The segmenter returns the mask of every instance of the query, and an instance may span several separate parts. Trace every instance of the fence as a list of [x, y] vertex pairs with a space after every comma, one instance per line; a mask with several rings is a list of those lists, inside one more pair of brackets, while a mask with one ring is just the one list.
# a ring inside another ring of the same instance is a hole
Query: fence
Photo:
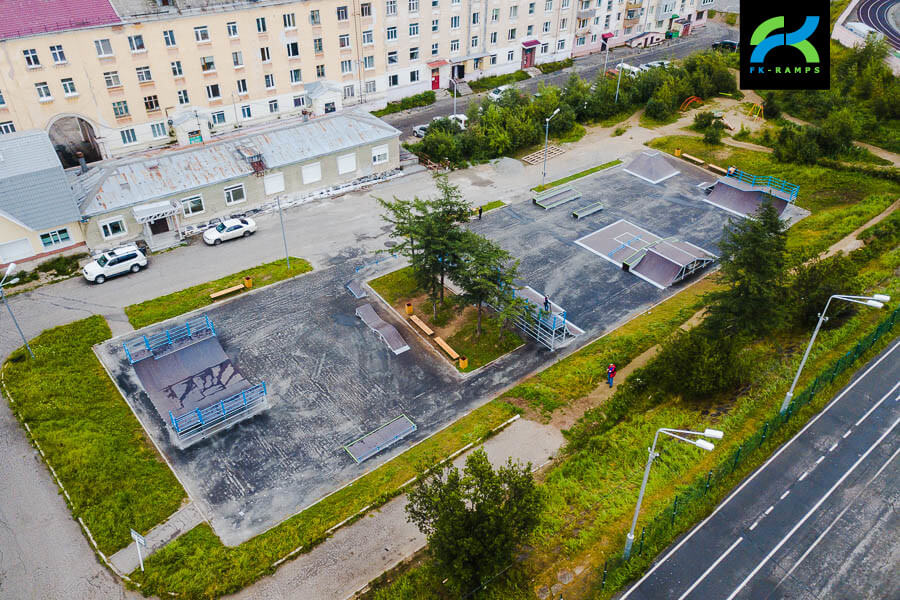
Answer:
[[195, 439], [200, 439], [211, 432], [216, 431], [240, 418], [267, 406], [267, 396], [266, 383], [262, 382], [204, 408], [199, 408], [177, 416], [173, 412], [169, 412], [170, 423], [180, 444], [185, 444]]
[[[819, 374], [814, 381], [795, 397], [784, 413], [777, 412], [751, 436], [738, 446], [736, 450], [725, 457], [721, 463], [687, 487], [680, 490], [673, 502], [645, 524], [635, 538], [632, 557], [642, 556], [645, 552], [652, 556], [667, 547], [684, 526], [695, 521], [709, 504], [708, 491], [725, 482], [745, 459], [755, 454], [769, 437], [792, 419], [799, 409], [807, 405], [815, 398], [817, 393], [829, 386], [838, 376], [851, 366], [885, 334], [891, 331], [900, 317], [900, 307], [891, 313], [883, 322], [852, 349]], [[640, 561], [630, 562], [620, 553], [609, 557], [598, 574], [601, 589], [610, 584], [614, 588], [638, 574], [644, 563]]]
[[734, 178], [755, 187], [767, 187], [784, 193], [788, 195], [791, 202], [795, 201], [797, 197], [799, 189], [798, 185], [790, 183], [782, 179], [776, 177], [765, 175], [755, 175], [736, 169], [729, 172], [727, 176]]
[[159, 356], [168, 352], [180, 344], [187, 343], [191, 340], [216, 335], [215, 329], [210, 319], [205, 314], [188, 320], [181, 326], [164, 330], [148, 336], [144, 335], [139, 338], [126, 341], [123, 345], [126, 356], [131, 364], [152, 356]]

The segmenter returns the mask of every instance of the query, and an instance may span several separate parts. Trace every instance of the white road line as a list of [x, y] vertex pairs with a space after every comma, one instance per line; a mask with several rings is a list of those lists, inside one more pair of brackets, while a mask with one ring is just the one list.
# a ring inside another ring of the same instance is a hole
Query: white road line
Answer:
[[808, 475], [808, 471], [804, 471], [802, 475], [798, 478], [798, 482], [803, 481], [806, 477]]
[[770, 514], [774, 508], [774, 505], [772, 505], [768, 507], [764, 513], [766, 516]]
[[[874, 405], [856, 422], [854, 426], [858, 426], [874, 411], [880, 406], [885, 399], [895, 392], [900, 385], [899, 381], [891, 390]], [[900, 395], [898, 395], [896, 400], [900, 400]]]
[[848, 429], [842, 437], [844, 439], [846, 439], [852, 433], [852, 429]]
[[866, 451], [822, 497], [763, 559], [725, 600], [733, 600], [737, 595], [770, 559], [819, 508], [856, 468], [867, 458], [870, 453], [880, 445], [883, 440], [891, 434], [900, 422], [898, 418], [888, 430], [883, 433]]
[[759, 521], [755, 521], [748, 529], [750, 531], [754, 530], [757, 526], [759, 523]]
[[729, 555], [736, 546], [742, 542], [743, 538], [740, 537], [704, 572], [677, 600], [684, 600], [707, 576], [717, 565]]
[[828, 452], [832, 452], [838, 445], [838, 442], [835, 442], [829, 447]]
[[815, 464], [817, 465], [821, 463], [824, 460], [825, 456], [823, 455], [817, 459]]
[[782, 500], [785, 498], [790, 494], [790, 490], [786, 490], [780, 497], [780, 500]]
[[868, 374], [900, 347], [900, 342], [897, 342], [857, 378], [853, 381], [820, 412], [809, 421], [798, 433], [782, 446], [760, 467], [756, 470], [724, 500], [716, 507], [712, 513], [690, 532], [662, 558], [653, 565], [642, 578], [623, 594], [620, 600], [626, 600], [630, 595], [636, 589], [700, 530], [723, 508], [733, 499], [751, 482], [761, 473], [801, 436], [808, 429], [813, 425], [858, 384], [865, 379]]

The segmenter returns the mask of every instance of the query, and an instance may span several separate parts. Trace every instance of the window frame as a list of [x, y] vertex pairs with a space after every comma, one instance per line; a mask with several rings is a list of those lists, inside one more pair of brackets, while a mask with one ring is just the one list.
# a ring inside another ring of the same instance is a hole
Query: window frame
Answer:
[[[97, 224], [101, 234], [101, 237], [105, 240], [113, 239], [124, 236], [128, 234], [127, 222], [123, 215], [116, 215], [106, 219], [98, 221]], [[121, 231], [117, 233], [106, 233], [110, 231], [108, 226], [117, 223], [121, 224]]]
[[111, 42], [109, 38], [102, 38], [94, 40], [95, 50], [98, 58], [105, 58], [115, 56], [112, 46]]
[[[226, 206], [230, 206], [246, 202], [247, 199], [246, 192], [243, 182], [238, 184], [232, 185], [224, 188], [223, 193]], [[241, 198], [238, 200], [233, 200], [234, 194], [239, 189]]]
[[[71, 242], [71, 238], [68, 232], [68, 228], [64, 227], [58, 229], [52, 230], [39, 234], [39, 238], [42, 244], [42, 247], [46, 249], [55, 247], [63, 244], [67, 242]], [[49, 239], [49, 243], [45, 242], [44, 238], [47, 235]]]
[[135, 144], [137, 143], [137, 136], [134, 127], [119, 130], [122, 141], [122, 145], [125, 146]]
[[211, 42], [211, 40], [208, 26], [204, 25], [196, 26], [193, 28], [195, 40], [198, 43], [207, 43]]
[[68, 63], [62, 44], [56, 44], [49, 47], [52, 59], [55, 65], [63, 65]]
[[[205, 202], [204, 202], [202, 193], [180, 199], [180, 203], [182, 210], [183, 217], [191, 217], [202, 214], [206, 212]], [[191, 208], [189, 213], [185, 204], [184, 203], [197, 201], [198, 199], [200, 203], [200, 210], [195, 210]]]

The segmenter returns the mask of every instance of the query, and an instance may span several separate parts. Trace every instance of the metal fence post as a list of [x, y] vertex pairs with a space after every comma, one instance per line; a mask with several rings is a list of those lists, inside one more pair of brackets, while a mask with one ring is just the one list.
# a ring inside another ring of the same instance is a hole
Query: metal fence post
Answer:
[[712, 474], [712, 470], [709, 470], [704, 490], [704, 495], [706, 494], [710, 486], [710, 482]]
[[637, 554], [640, 555], [642, 554], [643, 545], [644, 539], [644, 535], [646, 527], [642, 527], [641, 536], [639, 544], [639, 549]]
[[197, 409], [195, 409], [195, 411], [198, 417], [198, 420], [201, 425], [201, 426], [206, 424], [204, 422], [202, 416], [202, 415], [199, 408]]
[[736, 452], [731, 471], [733, 473], [739, 461], [740, 456], [742, 449], [743, 444], [740, 444]]
[[671, 525], [674, 525], [675, 518], [676, 518], [678, 502], [678, 495], [676, 494], [673, 504]]
[[246, 408], [247, 402], [247, 400], [245, 390], [243, 390], [242, 389], [241, 394], [243, 400], [243, 404]]
[[224, 403], [224, 398], [221, 402], [220, 400], [220, 406], [223, 417], [227, 416], [226, 415], [226, 413]]
[[766, 421], [764, 425], [760, 442], [758, 447], [762, 447], [761, 446], [764, 442], [766, 438], [767, 432], [769, 425], [768, 421]]
[[604, 588], [607, 577], [608, 569], [608, 560], [604, 562], [604, 564], [601, 582], [601, 589], [603, 589]]

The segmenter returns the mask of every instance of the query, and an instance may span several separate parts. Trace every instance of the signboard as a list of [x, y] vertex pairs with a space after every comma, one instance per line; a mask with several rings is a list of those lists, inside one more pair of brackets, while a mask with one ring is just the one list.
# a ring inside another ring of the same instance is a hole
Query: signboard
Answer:
[[146, 547], [146, 541], [144, 537], [133, 529], [130, 530], [132, 539], [138, 544]]

